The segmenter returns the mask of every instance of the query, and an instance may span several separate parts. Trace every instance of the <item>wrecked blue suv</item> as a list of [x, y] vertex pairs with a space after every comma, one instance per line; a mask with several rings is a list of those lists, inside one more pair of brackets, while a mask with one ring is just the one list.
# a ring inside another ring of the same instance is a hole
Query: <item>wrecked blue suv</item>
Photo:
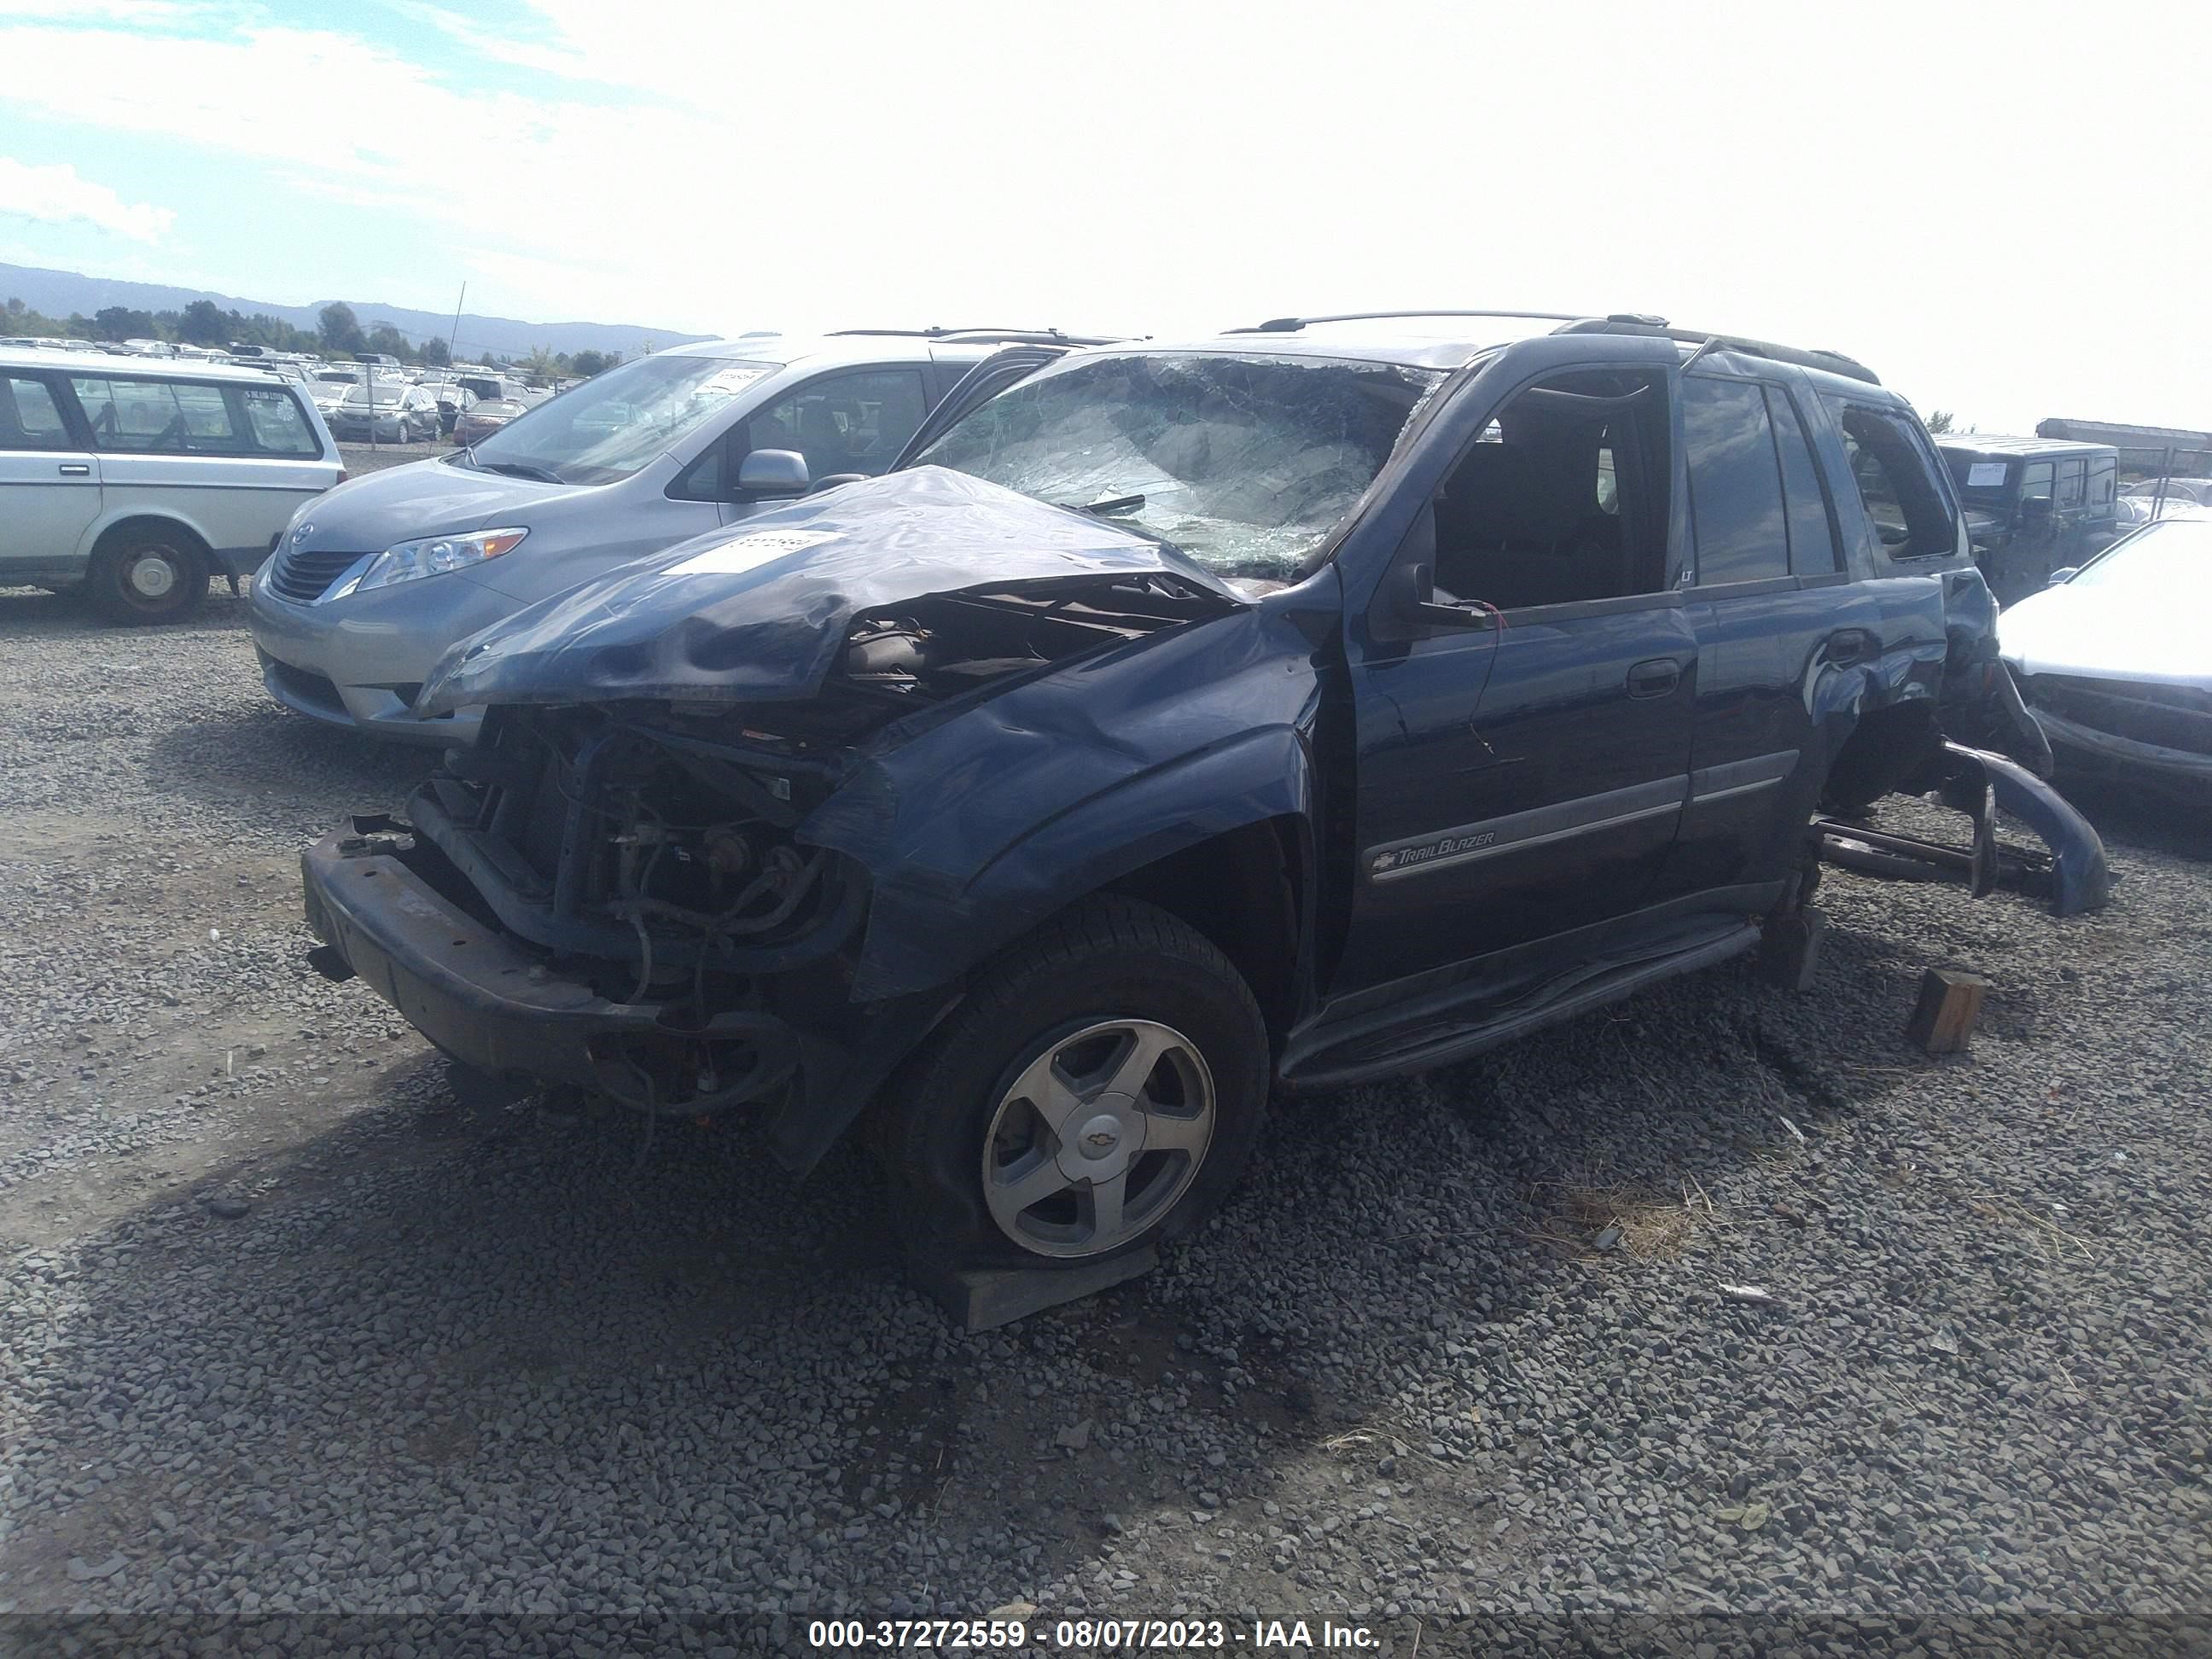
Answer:
[[[1911, 409], [1851, 360], [1613, 317], [1492, 345], [1380, 319], [1290, 319], [1179, 347], [1147, 343], [985, 363], [918, 434], [900, 470], [805, 499], [540, 603], [456, 647], [422, 690], [418, 712], [487, 706], [485, 732], [392, 818], [358, 818], [306, 854], [307, 908], [326, 972], [356, 972], [449, 1054], [489, 1073], [589, 1089], [652, 1115], [752, 1109], [775, 1154], [799, 1171], [865, 1121], [914, 1244], [939, 1265], [1083, 1267], [1187, 1230], [1228, 1191], [1253, 1149], [1272, 1085], [1324, 1087], [1433, 1066], [1795, 932], [1825, 849], [1917, 856], [1984, 888], [2007, 872], [2040, 878], [2064, 909], [2098, 902], [2104, 872], [2094, 834], [2036, 781], [2049, 757], [2005, 674], [1952, 484]], [[1942, 792], [1975, 826], [1971, 846], [1925, 847], [1863, 823], [1869, 804], [1891, 791]], [[1995, 842], [1993, 799], [2043, 829], [2053, 853], [2025, 856]]]

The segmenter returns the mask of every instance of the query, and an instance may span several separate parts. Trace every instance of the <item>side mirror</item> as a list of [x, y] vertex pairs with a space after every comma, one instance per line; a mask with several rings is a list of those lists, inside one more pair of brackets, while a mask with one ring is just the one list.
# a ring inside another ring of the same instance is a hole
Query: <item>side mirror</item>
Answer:
[[804, 456], [794, 450], [754, 450], [745, 456], [740, 466], [737, 482], [738, 495], [747, 498], [793, 497], [806, 495], [810, 486], [809, 471]]
[[2068, 567], [2051, 571], [2047, 579], [2046, 586], [2055, 586], [2066, 584], [2079, 574], [2079, 567]]
[[1487, 609], [1435, 602], [1432, 568], [1426, 563], [1414, 562], [1396, 567], [1389, 580], [1389, 610], [1394, 620], [1409, 629], [1487, 629], [1494, 624], [1495, 615]]
[[2034, 522], [2048, 518], [2052, 511], [2052, 498], [2045, 495], [2023, 497], [2020, 506], [2023, 521]]
[[869, 475], [859, 472], [842, 472], [831, 474], [812, 483], [807, 493], [811, 495], [821, 493], [845, 484], [865, 481]]

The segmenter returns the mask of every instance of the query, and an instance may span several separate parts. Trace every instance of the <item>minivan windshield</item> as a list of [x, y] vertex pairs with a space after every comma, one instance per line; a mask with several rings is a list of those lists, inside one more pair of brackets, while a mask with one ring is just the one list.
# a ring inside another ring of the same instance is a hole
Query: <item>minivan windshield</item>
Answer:
[[1381, 362], [1301, 356], [1163, 353], [1078, 358], [1018, 385], [975, 409], [918, 456], [915, 464], [941, 465], [1155, 535], [1223, 577], [1291, 579], [1340, 526], [1388, 459], [1416, 404], [1444, 378], [1441, 372]]
[[621, 364], [527, 411], [473, 447], [461, 460], [492, 471], [514, 471], [570, 484], [605, 484], [628, 477], [692, 432], [727, 411], [733, 399], [781, 366], [772, 363], [668, 352]]

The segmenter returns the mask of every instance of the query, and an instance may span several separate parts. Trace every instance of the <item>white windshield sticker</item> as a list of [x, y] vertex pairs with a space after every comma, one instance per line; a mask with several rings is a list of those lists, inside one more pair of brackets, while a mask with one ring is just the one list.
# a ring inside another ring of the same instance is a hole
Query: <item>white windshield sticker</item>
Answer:
[[1966, 483], [1968, 488], [2002, 487], [2004, 483], [2008, 464], [2002, 462], [1971, 464]]
[[699, 384], [691, 393], [693, 397], [730, 396], [742, 391], [772, 371], [769, 367], [745, 363], [722, 369]]
[[714, 546], [667, 570], [666, 574], [737, 574], [753, 570], [778, 558], [837, 539], [837, 532], [817, 531], [763, 532], [737, 538]]

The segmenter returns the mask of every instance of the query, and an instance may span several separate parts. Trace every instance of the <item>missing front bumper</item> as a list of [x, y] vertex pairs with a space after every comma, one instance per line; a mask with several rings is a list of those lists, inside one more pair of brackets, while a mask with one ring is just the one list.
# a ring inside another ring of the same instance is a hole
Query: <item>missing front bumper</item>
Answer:
[[[772, 1015], [749, 1010], [725, 1011], [698, 1025], [669, 1006], [612, 1002], [586, 985], [556, 976], [548, 965], [447, 900], [405, 861], [412, 845], [403, 827], [384, 819], [363, 819], [325, 836], [301, 855], [307, 921], [318, 939], [443, 1052], [485, 1074], [526, 1083], [585, 1086], [650, 1112], [693, 1115], [758, 1101], [787, 1083], [797, 1061], [798, 1042], [789, 1027]], [[334, 964], [325, 957], [315, 965], [326, 974]]]

